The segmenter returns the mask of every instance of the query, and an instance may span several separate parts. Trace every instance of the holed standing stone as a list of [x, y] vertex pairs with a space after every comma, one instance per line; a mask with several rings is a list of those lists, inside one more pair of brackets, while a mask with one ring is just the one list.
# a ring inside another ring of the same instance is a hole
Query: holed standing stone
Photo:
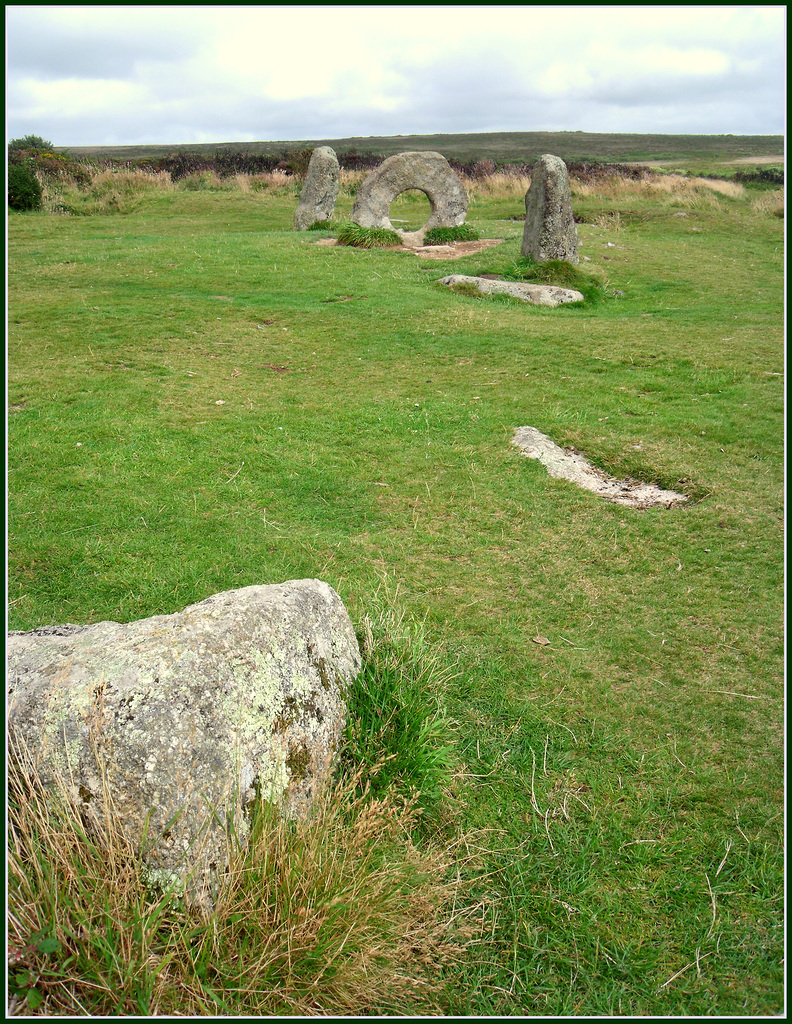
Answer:
[[394, 199], [403, 192], [414, 189], [423, 192], [429, 200], [431, 209], [430, 217], [423, 227], [423, 231], [438, 227], [454, 227], [464, 224], [468, 206], [468, 196], [459, 178], [442, 155], [435, 152], [404, 152], [388, 158], [368, 175], [358, 190], [353, 207], [351, 220], [362, 227], [394, 230], [388, 214]]

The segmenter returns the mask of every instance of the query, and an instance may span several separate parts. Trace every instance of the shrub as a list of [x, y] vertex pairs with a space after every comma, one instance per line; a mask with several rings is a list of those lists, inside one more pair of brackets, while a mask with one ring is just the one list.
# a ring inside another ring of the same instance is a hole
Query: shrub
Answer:
[[766, 185], [783, 186], [784, 182], [784, 170], [777, 168], [767, 167], [769, 168], [761, 168], [751, 171], [737, 171], [734, 175], [734, 180], [742, 183]]
[[278, 166], [285, 170], [300, 177], [304, 177], [307, 171], [313, 151], [313, 148], [305, 148], [301, 150], [289, 150], [286, 154], [285, 159]]
[[15, 148], [9, 148], [9, 165], [28, 165], [39, 177], [49, 180], [75, 184], [79, 187], [85, 187], [91, 183], [91, 171], [83, 164], [76, 161], [65, 154], [51, 151], [41, 147], [32, 147], [27, 149]]
[[10, 209], [20, 211], [37, 210], [42, 208], [42, 196], [41, 187], [32, 168], [29, 164], [11, 164], [8, 169], [8, 205]]
[[449, 244], [456, 241], [473, 241], [478, 240], [480, 236], [473, 228], [466, 224], [450, 227], [438, 227], [432, 228], [425, 232], [423, 240], [423, 245], [436, 245]]
[[380, 247], [393, 247], [403, 245], [402, 240], [396, 232], [388, 229], [365, 228], [353, 223], [342, 225], [337, 236], [338, 244], [368, 249]]
[[55, 149], [53, 143], [36, 135], [27, 135], [21, 138], [10, 140], [8, 144], [9, 154], [13, 151], [40, 150], [51, 151]]
[[382, 155], [369, 153], [367, 154], [361, 154], [354, 150], [337, 154], [339, 165], [342, 170], [353, 172], [367, 172], [375, 168], [381, 164], [385, 158]]
[[485, 159], [476, 162], [472, 167], [470, 176], [477, 179], [485, 178], [495, 173], [496, 169], [496, 164], [491, 160]]
[[204, 154], [185, 152], [176, 152], [157, 158], [145, 158], [133, 162], [134, 166], [157, 171], [165, 171], [169, 173], [173, 181], [198, 173], [213, 173], [218, 177], [222, 178], [244, 174], [263, 174], [273, 172], [281, 159], [271, 155], [246, 153], [227, 149], [219, 149], [213, 154]]

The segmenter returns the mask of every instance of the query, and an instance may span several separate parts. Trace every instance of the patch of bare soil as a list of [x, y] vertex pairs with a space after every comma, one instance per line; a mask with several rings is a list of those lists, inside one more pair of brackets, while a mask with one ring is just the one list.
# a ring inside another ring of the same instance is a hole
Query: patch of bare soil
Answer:
[[515, 430], [513, 442], [527, 457], [539, 460], [553, 477], [567, 480], [604, 498], [619, 504], [641, 509], [659, 506], [670, 508], [688, 500], [686, 495], [634, 480], [619, 480], [594, 467], [580, 454], [560, 448], [548, 437], [533, 427], [525, 426]]
[[[384, 247], [394, 251], [410, 252], [423, 258], [448, 260], [459, 258], [479, 252], [485, 249], [502, 243], [504, 239], [481, 239], [476, 241], [462, 242], [457, 242], [445, 245], [423, 246], [419, 241], [411, 242], [410, 235], [420, 235], [420, 232], [411, 233], [403, 232], [403, 236], [406, 244], [402, 246]], [[333, 238], [322, 238], [312, 244], [323, 246], [337, 246], [337, 240]]]
[[448, 260], [459, 258], [479, 252], [485, 249], [502, 243], [504, 239], [481, 239], [476, 241], [458, 242], [442, 245], [414, 245], [406, 244], [400, 251], [409, 251], [423, 258]]
[[[784, 154], [778, 155], [769, 155], [751, 156], [722, 161], [724, 166], [741, 165], [784, 164]], [[624, 163], [624, 166], [643, 166], [653, 168], [671, 168], [685, 165], [684, 161], [680, 159], [663, 160], [630, 161]]]
[[784, 154], [778, 155], [767, 155], [752, 157], [747, 157], [739, 158], [726, 162], [730, 164], [748, 165], [775, 164], [784, 164]]

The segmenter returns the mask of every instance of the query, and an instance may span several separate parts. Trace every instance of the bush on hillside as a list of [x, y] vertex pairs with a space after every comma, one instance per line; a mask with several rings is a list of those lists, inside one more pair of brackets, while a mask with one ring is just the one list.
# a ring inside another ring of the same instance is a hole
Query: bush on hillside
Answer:
[[186, 152], [172, 153], [160, 158], [145, 158], [127, 163], [128, 166], [156, 172], [167, 171], [173, 181], [193, 175], [209, 172], [221, 178], [242, 174], [256, 174], [272, 172], [277, 166], [281, 158], [277, 156], [239, 152], [228, 149], [222, 149], [208, 155]]
[[762, 184], [784, 186], [784, 170], [776, 168], [760, 168], [752, 171], [736, 171], [733, 177], [735, 181], [750, 184]]
[[53, 151], [55, 144], [36, 135], [27, 135], [21, 138], [10, 140], [8, 144], [9, 155], [14, 151], [40, 150]]
[[32, 167], [28, 164], [11, 164], [8, 169], [8, 205], [10, 209], [20, 211], [37, 210], [42, 208], [42, 196], [41, 187]]
[[312, 154], [313, 154], [313, 148], [305, 148], [300, 150], [293, 149], [288, 151], [285, 156], [277, 165], [277, 169], [302, 178], [306, 175]]

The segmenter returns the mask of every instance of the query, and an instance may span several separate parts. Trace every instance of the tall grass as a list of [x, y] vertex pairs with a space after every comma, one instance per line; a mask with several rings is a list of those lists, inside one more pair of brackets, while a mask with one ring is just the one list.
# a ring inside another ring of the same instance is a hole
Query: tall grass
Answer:
[[364, 668], [352, 686], [349, 698], [350, 715], [346, 756], [351, 765], [363, 769], [373, 794], [381, 798], [393, 793], [414, 802], [422, 827], [434, 828], [447, 810], [442, 800], [450, 785], [455, 762], [454, 747], [455, 728], [444, 707], [446, 688], [454, 673], [448, 662], [427, 643], [424, 629], [419, 624], [406, 622], [404, 612], [397, 614], [392, 604], [375, 615], [366, 614], [362, 624], [361, 649], [364, 656]]
[[403, 244], [402, 238], [393, 230], [377, 228], [365, 228], [353, 223], [344, 223], [339, 226], [336, 236], [337, 243], [341, 245], [364, 249], [398, 247]]
[[337, 780], [316, 798], [309, 819], [289, 822], [274, 806], [255, 804], [250, 839], [243, 848], [230, 837], [227, 864], [212, 902], [196, 905], [181, 892], [152, 883], [138, 844], [128, 836], [107, 792], [101, 827], [84, 822], [70, 798], [70, 780], [61, 776], [44, 791], [29, 753], [14, 748], [10, 776], [9, 943], [12, 1012], [42, 1015], [289, 1015], [399, 1013], [404, 1005], [436, 1012], [443, 993], [443, 969], [461, 961], [469, 931], [457, 856], [455, 870], [436, 817], [449, 777], [449, 747], [436, 706], [438, 691], [446, 675], [418, 632], [392, 613], [363, 625], [363, 641], [368, 660], [352, 700], [349, 736]]
[[44, 211], [52, 213], [84, 215], [131, 213], [138, 200], [152, 190], [159, 191], [174, 188], [170, 174], [166, 172], [151, 173], [141, 170], [100, 169], [91, 175], [88, 185], [79, 186], [69, 178], [56, 178], [40, 174]]
[[784, 191], [780, 189], [775, 190], [770, 190], [762, 193], [751, 200], [751, 207], [755, 212], [764, 213], [769, 213], [776, 217], [783, 218], [784, 214], [785, 198]]
[[524, 196], [530, 186], [530, 175], [500, 171], [494, 171], [486, 176], [474, 177], [464, 176], [463, 181], [465, 187], [469, 194], [476, 196], [494, 196], [503, 197], [512, 196], [517, 197]]
[[680, 175], [652, 172], [639, 179], [624, 178], [616, 175], [593, 182], [581, 181], [571, 178], [572, 197], [579, 198], [596, 197], [601, 198], [640, 197], [650, 199], [671, 200], [684, 205], [712, 205], [716, 200], [711, 196], [712, 192], [734, 199], [744, 198], [745, 194], [744, 186], [736, 182]]

